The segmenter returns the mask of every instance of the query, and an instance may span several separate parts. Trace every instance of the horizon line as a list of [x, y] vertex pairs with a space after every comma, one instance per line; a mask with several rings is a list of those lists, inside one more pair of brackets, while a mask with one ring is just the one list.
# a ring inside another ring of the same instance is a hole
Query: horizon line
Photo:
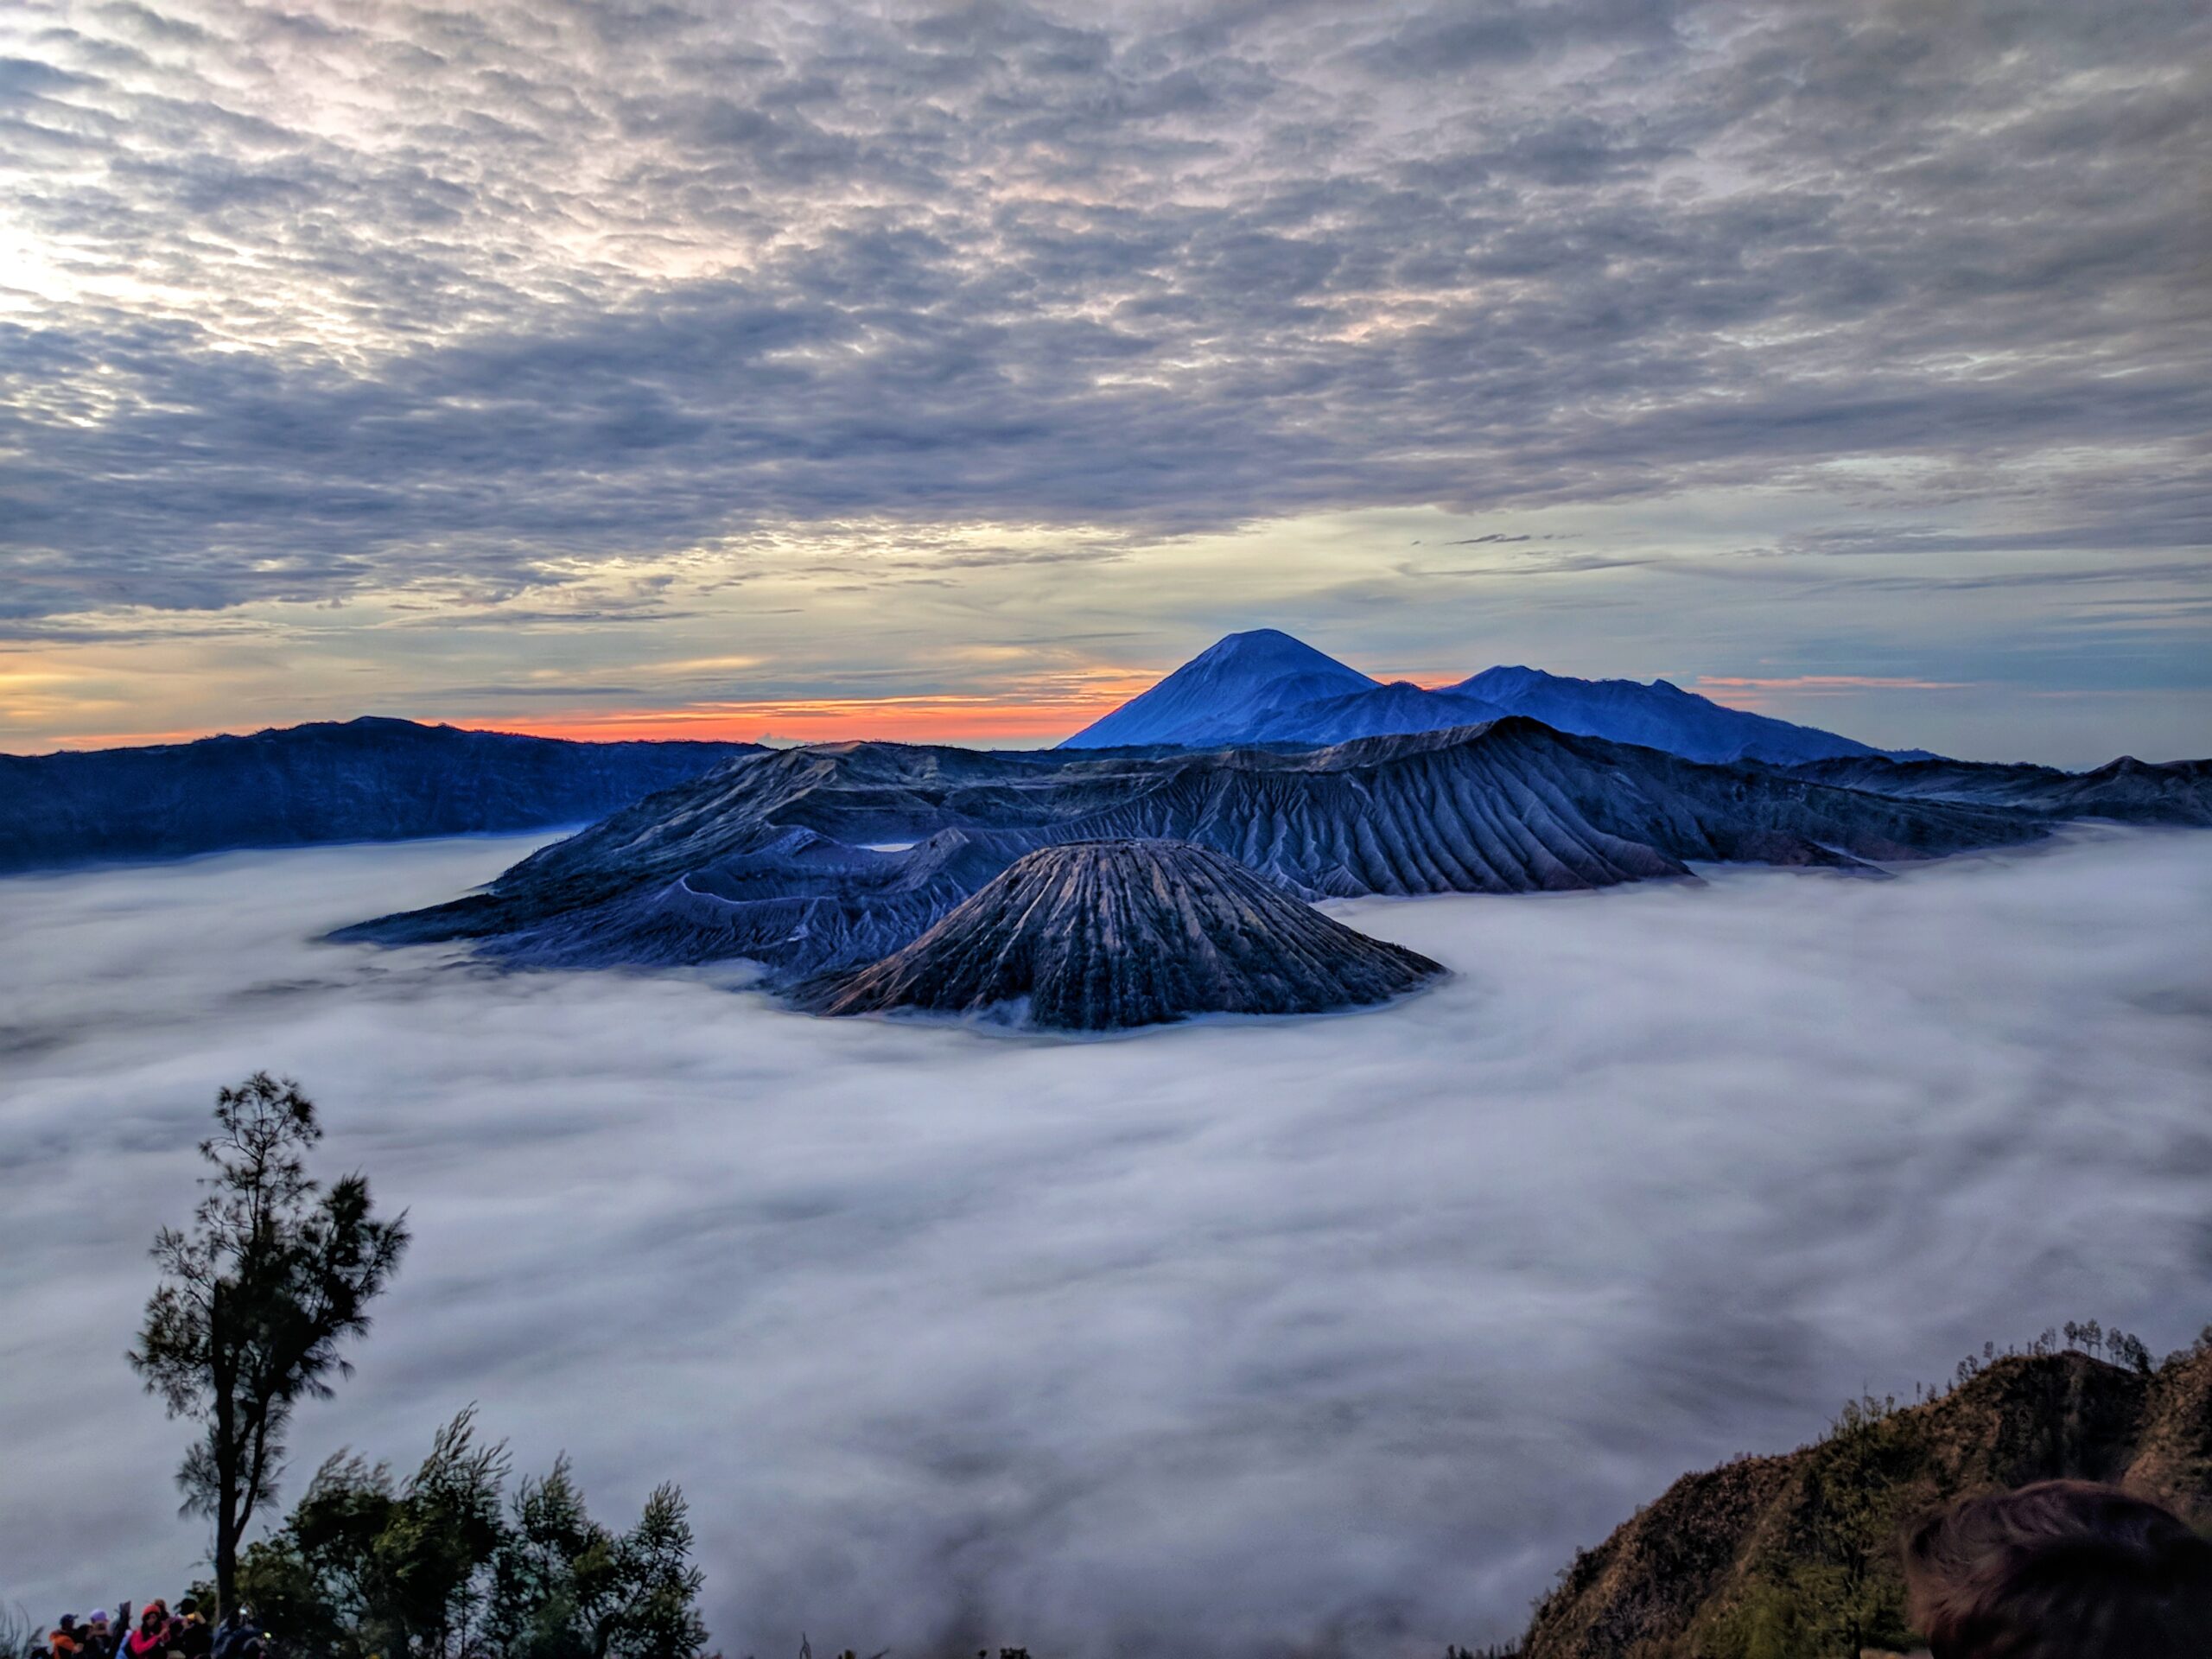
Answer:
[[[676, 741], [744, 742], [785, 747], [857, 741], [1029, 749], [1053, 747], [1170, 677], [1188, 662], [1149, 678], [1130, 677], [1090, 696], [1006, 696], [978, 692], [925, 692], [897, 696], [737, 699], [520, 716], [381, 711], [371, 707], [349, 715], [311, 713], [260, 723], [48, 735], [47, 748], [0, 751], [20, 757], [162, 747], [370, 718], [388, 718], [427, 726], [576, 742]], [[1783, 719], [1769, 706], [1774, 692], [1823, 697], [1858, 692], [1959, 690], [1977, 683], [1851, 675], [1774, 677], [1700, 674], [1631, 683], [1667, 683], [1730, 710]], [[1378, 687], [1410, 683], [1426, 692], [1452, 689], [1471, 677], [1402, 674], [1370, 677]]]

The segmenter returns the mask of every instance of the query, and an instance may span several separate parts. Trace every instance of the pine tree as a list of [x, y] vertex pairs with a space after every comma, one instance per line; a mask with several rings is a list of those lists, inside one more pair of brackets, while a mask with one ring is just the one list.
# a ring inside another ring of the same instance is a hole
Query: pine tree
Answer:
[[365, 1178], [349, 1174], [324, 1192], [306, 1173], [303, 1154], [322, 1136], [313, 1106], [294, 1083], [259, 1072], [217, 1096], [218, 1133], [200, 1143], [200, 1153], [214, 1168], [189, 1230], [164, 1227], [152, 1249], [165, 1281], [149, 1300], [138, 1343], [128, 1358], [170, 1414], [205, 1426], [178, 1472], [188, 1510], [213, 1520], [217, 1595], [221, 1607], [235, 1606], [239, 1543], [259, 1504], [273, 1496], [284, 1459], [283, 1436], [299, 1399], [331, 1395], [330, 1376], [351, 1374], [339, 1344], [369, 1328], [366, 1308], [396, 1269], [410, 1239], [404, 1218], [378, 1219]]

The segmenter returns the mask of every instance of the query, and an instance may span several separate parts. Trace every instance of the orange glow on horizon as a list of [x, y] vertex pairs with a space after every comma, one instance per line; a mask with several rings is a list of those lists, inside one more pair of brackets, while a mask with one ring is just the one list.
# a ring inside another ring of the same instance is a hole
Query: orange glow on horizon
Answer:
[[795, 700], [784, 702], [725, 702], [668, 709], [636, 709], [565, 714], [499, 725], [498, 729], [571, 740], [676, 739], [811, 743], [870, 739], [906, 742], [963, 744], [1014, 741], [1054, 742], [1079, 730], [1126, 698], [1033, 703], [949, 694], [903, 698]]
[[[1048, 745], [1071, 735], [1149, 686], [1149, 678], [1133, 677], [1080, 696], [1025, 699], [966, 694], [928, 694], [908, 697], [728, 702], [663, 709], [565, 711], [512, 720], [493, 715], [412, 714], [397, 717], [467, 729], [588, 741], [684, 740], [805, 744], [871, 739], [915, 743]], [[329, 716], [312, 716], [264, 724], [124, 733], [74, 734], [54, 737], [51, 747], [62, 750], [154, 746], [309, 722]]]

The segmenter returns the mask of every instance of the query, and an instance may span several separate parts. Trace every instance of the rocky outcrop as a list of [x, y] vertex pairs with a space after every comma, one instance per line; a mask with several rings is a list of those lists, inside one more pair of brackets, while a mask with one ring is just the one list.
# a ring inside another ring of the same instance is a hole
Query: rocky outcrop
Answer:
[[946, 1014], [1006, 1013], [1013, 1020], [1049, 1029], [1103, 1031], [1168, 1022], [1202, 1014], [1306, 1014], [1378, 1003], [1419, 987], [1445, 971], [1430, 958], [1348, 928], [1284, 893], [1227, 857], [1187, 842], [1109, 840], [1058, 845], [1026, 855], [902, 950], [812, 989], [804, 1000], [823, 1014], [846, 1014], [912, 1010]]
[[1706, 766], [1655, 751], [1565, 734], [1517, 717], [1459, 730], [1363, 740], [1327, 748], [1093, 755], [1078, 752], [1011, 754], [863, 742], [760, 754], [629, 808], [515, 866], [480, 895], [347, 929], [346, 936], [394, 942], [471, 938], [490, 954], [547, 965], [701, 962], [747, 956], [784, 984], [864, 963], [903, 947], [1027, 851], [1068, 842], [1108, 839], [1186, 841], [1226, 855], [1296, 897], [1575, 890], [1685, 874], [1700, 860], [1850, 868], [2031, 840], [2048, 832], [2042, 818], [1956, 804], [1890, 798], [1749, 766]]
[[35, 756], [0, 756], [0, 873], [118, 859], [162, 859], [220, 850], [523, 830], [593, 820], [664, 787], [687, 781], [738, 755], [760, 752], [756, 745], [683, 741], [577, 742], [368, 717], [183, 743]]
[[1829, 1437], [1787, 1456], [1750, 1458], [1684, 1478], [1594, 1549], [1580, 1554], [1539, 1607], [1521, 1649], [1522, 1659], [1696, 1659], [1707, 1655], [1852, 1652], [1916, 1646], [1905, 1623], [1897, 1537], [1913, 1517], [1960, 1497], [2063, 1477], [2113, 1482], [2171, 1505], [2199, 1527], [2212, 1522], [2212, 1348], [2202, 1344], [2149, 1373], [2069, 1351], [2001, 1358], [1941, 1398], [1897, 1409], [1871, 1402], [1849, 1408]]

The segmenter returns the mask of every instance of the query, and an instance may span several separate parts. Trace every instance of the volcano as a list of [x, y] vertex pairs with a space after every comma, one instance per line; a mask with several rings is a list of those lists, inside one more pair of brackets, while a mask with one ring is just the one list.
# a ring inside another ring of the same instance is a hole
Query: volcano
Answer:
[[849, 1014], [909, 1010], [969, 1014], [1003, 1009], [1040, 1028], [1097, 1032], [1169, 1022], [1200, 1014], [1306, 1014], [1382, 1002], [1444, 974], [1431, 959], [1342, 925], [1220, 853], [1180, 841], [1111, 840], [1054, 845], [1024, 855], [902, 950], [817, 988], [807, 999], [822, 1014]]
[[754, 960], [780, 988], [859, 968], [907, 947], [1021, 857], [1046, 847], [1113, 841], [1186, 841], [1229, 857], [1292, 898], [1311, 900], [1379, 894], [1558, 892], [1688, 875], [1693, 862], [1729, 861], [1849, 869], [2032, 841], [2050, 833], [2049, 817], [2010, 808], [1890, 797], [1750, 766], [1699, 766], [1659, 752], [1561, 734], [1515, 716], [1454, 731], [1372, 737], [1320, 749], [1010, 753], [863, 742], [753, 754], [630, 807], [518, 864], [481, 891], [432, 908], [355, 924], [338, 937], [394, 944], [473, 938], [486, 955], [528, 966], [604, 967]]
[[1289, 635], [1271, 628], [1230, 634], [1148, 690], [1062, 743], [1063, 749], [1077, 750], [1126, 746], [1192, 745], [1247, 740], [1253, 726], [1300, 705], [1376, 691], [1377, 682]]

